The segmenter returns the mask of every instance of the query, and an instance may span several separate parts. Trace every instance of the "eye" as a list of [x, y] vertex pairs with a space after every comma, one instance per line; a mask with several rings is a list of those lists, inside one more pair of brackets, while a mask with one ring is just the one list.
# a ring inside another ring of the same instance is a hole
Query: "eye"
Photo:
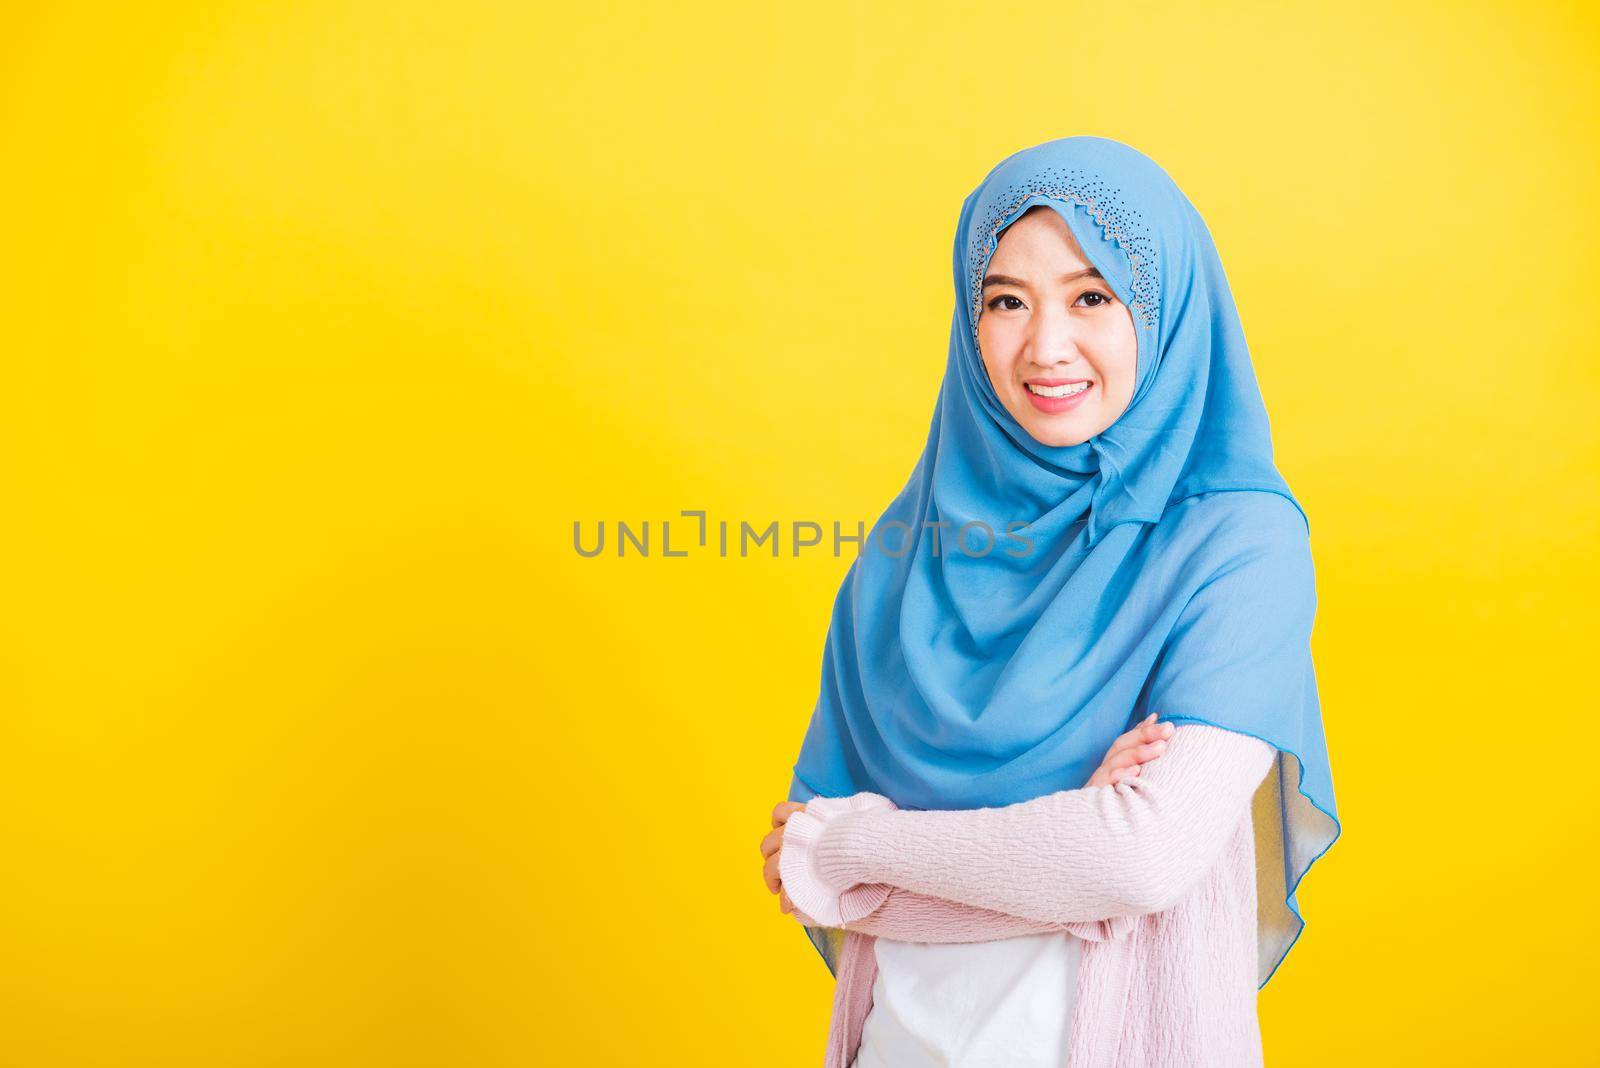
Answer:
[[[1014, 301], [1019, 308], [1021, 305], [1021, 300], [1010, 294], [1002, 294], [990, 300], [986, 306], [989, 310], [1001, 310], [1000, 305], [1002, 301]], [[1003, 310], [1016, 310], [1016, 307], [1007, 307]]]
[[1089, 307], [1098, 307], [1113, 301], [1113, 298], [1108, 295], [1098, 291], [1090, 290], [1080, 295], [1080, 300], [1091, 297], [1097, 298], [1095, 303], [1088, 304]]

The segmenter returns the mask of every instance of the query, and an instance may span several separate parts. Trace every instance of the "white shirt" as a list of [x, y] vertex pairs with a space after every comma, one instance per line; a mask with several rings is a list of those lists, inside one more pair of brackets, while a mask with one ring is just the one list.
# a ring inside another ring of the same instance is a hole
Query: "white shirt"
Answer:
[[1066, 1063], [1070, 1019], [1075, 1001], [1082, 942], [1077, 936], [1060, 931], [975, 943], [914, 943], [875, 938], [877, 972], [872, 991], [873, 1005], [864, 1022], [861, 1043], [851, 1068], [1062, 1068]]

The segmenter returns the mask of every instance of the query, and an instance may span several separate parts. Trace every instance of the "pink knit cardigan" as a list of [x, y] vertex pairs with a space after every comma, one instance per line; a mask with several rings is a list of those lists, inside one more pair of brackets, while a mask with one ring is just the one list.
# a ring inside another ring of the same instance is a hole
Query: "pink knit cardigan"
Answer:
[[862, 792], [847, 798], [815, 797], [785, 822], [779, 875], [803, 925], [844, 929], [824, 1068], [850, 1068], [859, 1046], [876, 976], [875, 937], [924, 942], [970, 942], [1065, 930], [1085, 939], [1069, 1039], [1070, 1068], [1244, 1068], [1263, 1064], [1256, 1004], [1258, 970], [1256, 857], [1251, 798], [1274, 764], [1277, 748], [1259, 739], [1198, 722], [1177, 725], [1165, 753], [1119, 784], [1056, 792], [1014, 805], [966, 810], [900, 811], [883, 795]]

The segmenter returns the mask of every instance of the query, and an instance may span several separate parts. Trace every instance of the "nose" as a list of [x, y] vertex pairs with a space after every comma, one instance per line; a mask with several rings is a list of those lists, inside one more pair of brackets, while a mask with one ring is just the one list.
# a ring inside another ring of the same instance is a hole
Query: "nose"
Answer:
[[1029, 355], [1032, 362], [1044, 369], [1071, 363], [1081, 357], [1080, 344], [1080, 326], [1066, 307], [1053, 301], [1045, 303], [1030, 319]]

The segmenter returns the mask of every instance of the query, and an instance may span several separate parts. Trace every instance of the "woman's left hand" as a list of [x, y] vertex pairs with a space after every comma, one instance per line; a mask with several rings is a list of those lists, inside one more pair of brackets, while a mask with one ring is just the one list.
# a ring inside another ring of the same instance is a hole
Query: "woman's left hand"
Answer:
[[1114, 785], [1127, 778], [1140, 776], [1142, 765], [1158, 758], [1165, 752], [1167, 744], [1175, 730], [1171, 723], [1156, 723], [1158, 713], [1152, 712], [1138, 725], [1116, 738], [1101, 765], [1086, 786]]
[[783, 891], [779, 865], [785, 824], [791, 813], [805, 809], [803, 802], [783, 801], [775, 807], [772, 814], [773, 829], [761, 840], [761, 851], [765, 858], [763, 871], [765, 883], [770, 892], [778, 894], [781, 913], [789, 914], [795, 910], [787, 894]]

